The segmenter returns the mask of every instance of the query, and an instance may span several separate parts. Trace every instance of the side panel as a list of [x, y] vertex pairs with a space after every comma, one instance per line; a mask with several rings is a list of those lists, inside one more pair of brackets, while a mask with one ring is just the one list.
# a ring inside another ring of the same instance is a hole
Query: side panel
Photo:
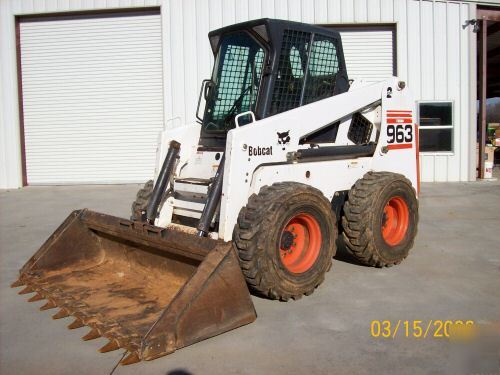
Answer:
[[326, 198], [331, 201], [336, 191], [344, 190], [348, 190], [353, 186], [355, 182], [371, 169], [372, 158], [360, 158], [354, 159], [310, 162], [298, 163], [288, 163], [279, 165], [263, 166], [257, 169], [253, 175], [251, 187], [249, 195], [259, 192], [261, 187], [279, 182], [288, 181], [292, 181], [310, 185], [322, 191]]
[[411, 181], [417, 193], [419, 189], [419, 185], [417, 173], [419, 160], [418, 147], [418, 133], [416, 123], [416, 114], [415, 103], [409, 89], [398, 90], [396, 86], [392, 86], [392, 97], [388, 98], [385, 92], [382, 97], [382, 124], [377, 148], [373, 157], [372, 168], [375, 171], [386, 171], [403, 174]]
[[[411, 97], [407, 89], [398, 92], [396, 77], [383, 82], [366, 86], [286, 112], [231, 130], [228, 134], [226, 149], [226, 163], [224, 173], [224, 183], [220, 214], [221, 218], [219, 233], [219, 237], [229, 242], [240, 210], [247, 202], [249, 196], [272, 181], [293, 181], [304, 182], [306, 168], [305, 164], [287, 164], [287, 154], [309, 146], [299, 144], [299, 139], [303, 136], [320, 129], [361, 109], [382, 99], [382, 111], [389, 109], [403, 109], [414, 112]], [[387, 146], [386, 129], [382, 126], [379, 144], [375, 152], [376, 156], [365, 161], [356, 158], [357, 167], [350, 167], [347, 161], [309, 163], [315, 170], [309, 170], [315, 180], [318, 174], [325, 176], [332, 175], [331, 179], [340, 181], [337, 186], [352, 186], [355, 180], [371, 169], [393, 171], [405, 174], [416, 187], [416, 173], [414, 139], [411, 149], [400, 149], [383, 153], [382, 147]], [[332, 195], [335, 190], [324, 184], [309, 182], [322, 190], [326, 196]], [[391, 87], [392, 95], [387, 99], [388, 87]], [[382, 122], [386, 121], [386, 113], [383, 113]], [[280, 173], [287, 177], [274, 177]], [[260, 168], [266, 172], [256, 171]]]

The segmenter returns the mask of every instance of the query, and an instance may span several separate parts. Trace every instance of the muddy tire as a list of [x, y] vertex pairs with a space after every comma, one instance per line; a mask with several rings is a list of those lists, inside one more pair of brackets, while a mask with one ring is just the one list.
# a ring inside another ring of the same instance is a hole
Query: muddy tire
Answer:
[[136, 200], [132, 203], [131, 210], [131, 220], [141, 220], [141, 213], [146, 210], [149, 199], [151, 197], [153, 190], [153, 180], [150, 180], [145, 183], [144, 187], [139, 190], [136, 196]]
[[378, 267], [390, 266], [398, 264], [408, 256], [409, 251], [412, 247], [417, 233], [418, 215], [418, 203], [415, 192], [410, 181], [402, 175], [388, 172], [368, 172], [362, 179], [358, 180], [348, 194], [348, 198], [344, 206], [342, 221], [342, 238], [347, 248], [358, 261], [366, 265]]
[[247, 283], [252, 291], [272, 299], [288, 300], [300, 298], [303, 294], [309, 295], [323, 282], [325, 274], [331, 268], [332, 260], [336, 250], [337, 227], [329, 202], [319, 190], [303, 184], [288, 182], [263, 187], [258, 194], [253, 194], [249, 199], [248, 203], [240, 212], [233, 236], [234, 242]]

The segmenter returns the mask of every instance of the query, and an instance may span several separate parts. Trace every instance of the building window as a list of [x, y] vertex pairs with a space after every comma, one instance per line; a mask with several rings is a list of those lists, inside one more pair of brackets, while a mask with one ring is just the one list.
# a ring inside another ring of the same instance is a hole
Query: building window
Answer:
[[421, 152], [453, 152], [453, 103], [449, 101], [434, 101], [430, 102], [418, 102], [419, 118], [419, 144]]

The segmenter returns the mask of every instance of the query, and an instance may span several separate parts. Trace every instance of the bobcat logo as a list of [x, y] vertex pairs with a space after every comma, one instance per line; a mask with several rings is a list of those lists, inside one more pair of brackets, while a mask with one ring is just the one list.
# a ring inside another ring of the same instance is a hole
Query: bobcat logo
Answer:
[[290, 142], [290, 138], [289, 133], [291, 131], [287, 131], [285, 132], [281, 132], [283, 133], [277, 132], [278, 138], [278, 144], [283, 145], [287, 144]]

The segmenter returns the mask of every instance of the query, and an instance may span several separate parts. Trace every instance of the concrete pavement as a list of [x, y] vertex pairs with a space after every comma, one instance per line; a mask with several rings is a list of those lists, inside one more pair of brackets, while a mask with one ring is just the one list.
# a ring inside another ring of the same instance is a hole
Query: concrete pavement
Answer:
[[[479, 322], [500, 322], [500, 182], [478, 182], [477, 183], [423, 184], [420, 202], [420, 227], [414, 249], [401, 265], [386, 269], [376, 269], [357, 265], [345, 254], [339, 254], [324, 282], [311, 296], [287, 304], [253, 297], [258, 316], [255, 323], [194, 345], [154, 361], [116, 368], [114, 374], [296, 374], [353, 373], [362, 374], [385, 373], [454, 373], [459, 357], [448, 339], [430, 338], [408, 338], [398, 335], [395, 339], [373, 338], [370, 332], [371, 320], [420, 320], [427, 322], [431, 319], [469, 319]], [[68, 318], [55, 321], [50, 318], [54, 310], [42, 312], [37, 310], [44, 302], [26, 303], [27, 296], [17, 296], [17, 290], [8, 287], [16, 278], [18, 270], [73, 209], [86, 207], [118, 216], [128, 217], [130, 204], [138, 188], [137, 184], [108, 186], [31, 187], [18, 190], [0, 191], [0, 374], [109, 374], [123, 355], [120, 350], [102, 355], [96, 351], [106, 342], [103, 338], [84, 343], [80, 338], [88, 329], [67, 330]]]

